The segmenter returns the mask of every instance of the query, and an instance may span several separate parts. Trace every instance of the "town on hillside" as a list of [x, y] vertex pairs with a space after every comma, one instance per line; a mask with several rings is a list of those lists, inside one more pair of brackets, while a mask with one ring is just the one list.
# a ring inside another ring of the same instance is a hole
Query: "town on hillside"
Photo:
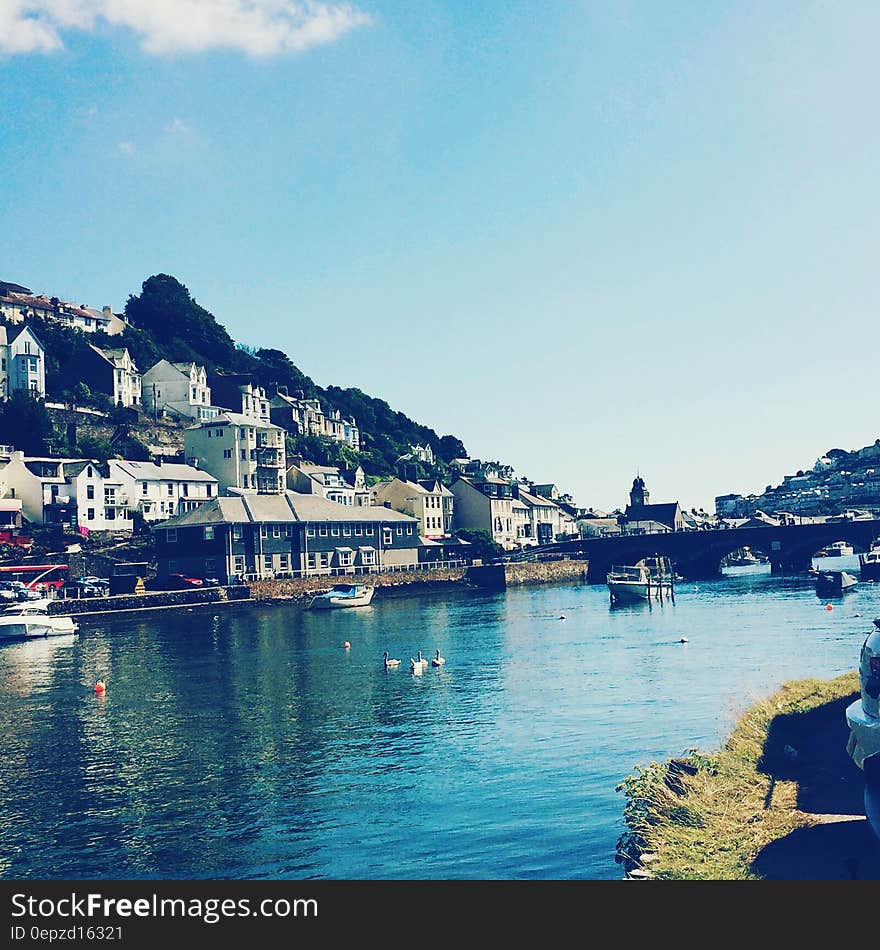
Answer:
[[[799, 471], [760, 496], [718, 495], [715, 513], [685, 508], [677, 502], [652, 503], [643, 477], [635, 475], [627, 505], [609, 512], [583, 507], [553, 482], [538, 482], [516, 474], [512, 466], [469, 457], [458, 438], [438, 435], [358, 390], [319, 389], [279, 351], [236, 349], [225, 331], [175, 279], [162, 275], [146, 280], [142, 296], [130, 298], [124, 313], [69, 303], [8, 281], [0, 284], [0, 557], [13, 564], [45, 553], [138, 544], [160, 579], [260, 579], [410, 570], [432, 565], [469, 563], [569, 539], [700, 530], [823, 519], [871, 517], [880, 510], [880, 442], [855, 452], [829, 450], [808, 473]], [[349, 410], [361, 406], [364, 419]]]

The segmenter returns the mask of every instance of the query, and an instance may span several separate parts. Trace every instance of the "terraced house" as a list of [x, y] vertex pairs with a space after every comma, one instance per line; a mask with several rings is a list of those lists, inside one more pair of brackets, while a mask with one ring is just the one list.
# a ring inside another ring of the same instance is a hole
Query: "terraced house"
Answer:
[[417, 520], [384, 506], [359, 508], [340, 505], [318, 496], [287, 491], [275, 496], [242, 493], [219, 497], [166, 522], [155, 533], [159, 575], [182, 573], [200, 577], [218, 577], [228, 584], [238, 578], [248, 579], [322, 575], [341, 575], [414, 568], [419, 562], [420, 541]]

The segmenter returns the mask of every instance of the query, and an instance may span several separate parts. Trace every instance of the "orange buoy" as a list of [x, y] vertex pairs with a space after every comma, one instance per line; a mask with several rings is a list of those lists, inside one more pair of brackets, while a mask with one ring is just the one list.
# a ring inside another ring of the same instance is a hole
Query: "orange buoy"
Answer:
[[833, 610], [833, 606], [830, 602], [825, 605], [825, 609], [829, 611]]
[[349, 641], [346, 641], [344, 644], [344, 648], [346, 649], [350, 649], [351, 645]]
[[96, 694], [103, 694], [106, 690], [106, 686], [103, 680], [98, 680], [95, 685], [94, 690]]

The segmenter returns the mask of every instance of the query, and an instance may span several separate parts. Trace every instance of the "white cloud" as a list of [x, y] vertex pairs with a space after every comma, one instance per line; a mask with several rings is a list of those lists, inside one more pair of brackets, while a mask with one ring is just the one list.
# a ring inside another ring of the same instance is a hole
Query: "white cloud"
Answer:
[[100, 23], [131, 30], [140, 37], [142, 49], [153, 54], [194, 53], [212, 49], [238, 50], [255, 57], [297, 52], [336, 40], [353, 29], [368, 24], [371, 18], [348, 3], [324, 3], [313, 0], [0, 0], [0, 54], [49, 52], [63, 46], [62, 34], [72, 31], [92, 31]]
[[119, 153], [125, 155], [132, 154], [134, 150], [134, 146], [132, 142], [128, 141], [122, 141], [118, 143], [117, 148]]

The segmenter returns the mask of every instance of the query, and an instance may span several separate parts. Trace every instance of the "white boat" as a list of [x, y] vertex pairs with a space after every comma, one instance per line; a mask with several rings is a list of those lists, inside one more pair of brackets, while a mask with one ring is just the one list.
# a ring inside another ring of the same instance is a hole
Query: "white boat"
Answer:
[[859, 555], [860, 571], [862, 579], [869, 580], [880, 580], [880, 540], [875, 540], [872, 544], [870, 550], [866, 553]]
[[854, 554], [854, 548], [845, 541], [837, 541], [826, 547], [826, 556], [831, 557], [850, 556]]
[[310, 603], [310, 609], [324, 609], [366, 606], [370, 604], [375, 590], [372, 586], [357, 584], [336, 584], [328, 591], [314, 597]]
[[748, 546], [745, 546], [737, 552], [730, 553], [727, 558], [727, 566], [748, 566], [760, 563], [759, 558], [754, 555]]
[[49, 599], [22, 602], [6, 608], [0, 615], [0, 641], [9, 640], [19, 640], [73, 634], [79, 628], [72, 618], [67, 616], [49, 614]]
[[646, 558], [630, 566], [613, 566], [606, 577], [612, 604], [666, 599], [674, 597], [674, 574], [665, 558]]

